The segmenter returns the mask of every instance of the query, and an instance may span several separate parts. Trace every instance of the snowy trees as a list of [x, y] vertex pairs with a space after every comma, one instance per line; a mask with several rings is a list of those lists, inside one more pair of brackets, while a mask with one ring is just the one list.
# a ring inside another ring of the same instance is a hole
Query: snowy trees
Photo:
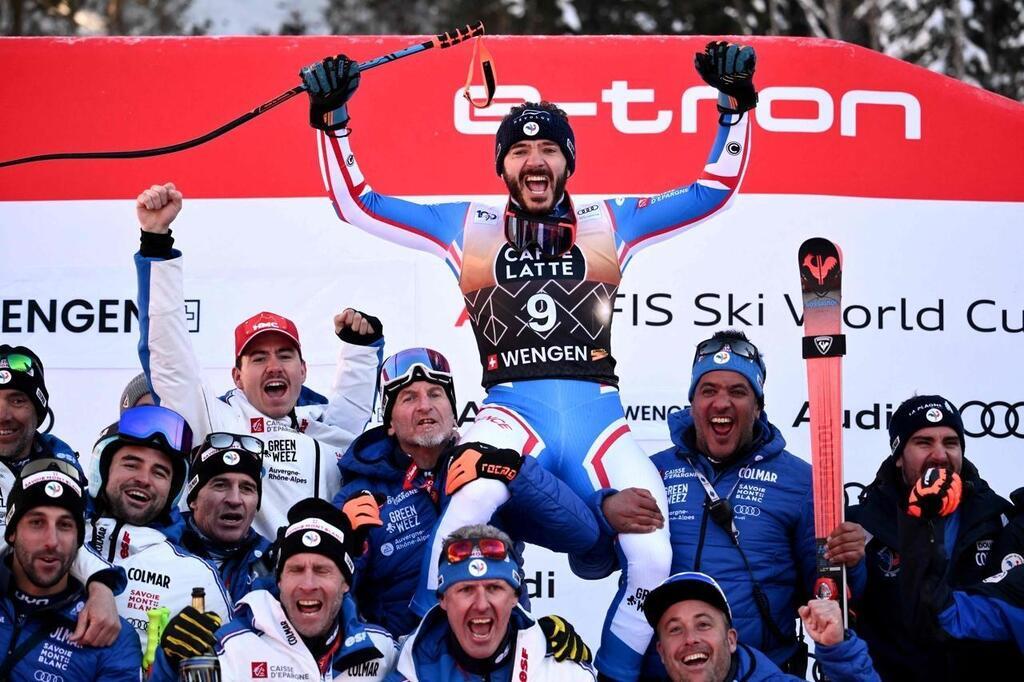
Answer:
[[612, 34], [797, 35], [835, 38], [859, 44], [1024, 101], [1024, 0], [718, 0], [447, 0], [153, 0], [0, 0], [0, 32], [6, 35], [148, 35], [222, 33], [293, 34], [327, 32], [338, 34], [432, 34], [480, 19], [492, 34]]
[[204, 26], [182, 20], [192, 0], [2, 0], [0, 7], [0, 29], [4, 35], [12, 36], [29, 35], [164, 35], [204, 33]]

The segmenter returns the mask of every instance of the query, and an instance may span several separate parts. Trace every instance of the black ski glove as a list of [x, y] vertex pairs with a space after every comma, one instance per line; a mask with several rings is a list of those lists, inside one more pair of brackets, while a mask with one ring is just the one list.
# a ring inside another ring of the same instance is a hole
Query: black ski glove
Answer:
[[717, 105], [721, 114], [740, 114], [756, 106], [758, 99], [752, 80], [756, 63], [756, 55], [752, 47], [739, 45], [723, 41], [714, 41], [707, 44], [703, 53], [695, 53], [695, 67], [704, 81], [729, 97], [730, 106]]
[[336, 334], [341, 341], [355, 345], [366, 346], [370, 345], [383, 338], [383, 327], [379, 318], [357, 310], [351, 309], [364, 319], [369, 324], [370, 329], [368, 333], [362, 334], [358, 332], [349, 325], [344, 325], [341, 329], [336, 331]]
[[310, 101], [310, 125], [327, 132], [345, 128], [350, 120], [347, 111], [347, 103], [359, 85], [360, 79], [358, 64], [344, 55], [338, 55], [302, 68], [299, 75], [307, 91]]

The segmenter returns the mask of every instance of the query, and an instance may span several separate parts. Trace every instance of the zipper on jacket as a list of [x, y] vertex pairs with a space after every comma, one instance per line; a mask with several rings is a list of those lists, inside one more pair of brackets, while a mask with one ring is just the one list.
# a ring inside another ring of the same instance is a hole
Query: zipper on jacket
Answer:
[[315, 450], [314, 475], [314, 497], [320, 498], [320, 480], [321, 458], [321, 454], [319, 442], [314, 438], [312, 438]]
[[11, 657], [18, 644], [18, 639], [22, 626], [21, 619], [18, 618], [17, 612], [12, 605], [11, 614], [8, 616], [12, 623], [13, 628], [8, 650], [2, 660], [6, 661]]
[[705, 503], [702, 507], [702, 516], [700, 532], [698, 543], [695, 555], [694, 567], [693, 571], [699, 571], [701, 570], [700, 566], [703, 546], [705, 539], [708, 516], [707, 507]]
[[124, 525], [124, 521], [116, 520], [115, 525], [111, 534], [111, 543], [107, 559], [108, 563], [115, 564], [114, 560], [120, 531]]

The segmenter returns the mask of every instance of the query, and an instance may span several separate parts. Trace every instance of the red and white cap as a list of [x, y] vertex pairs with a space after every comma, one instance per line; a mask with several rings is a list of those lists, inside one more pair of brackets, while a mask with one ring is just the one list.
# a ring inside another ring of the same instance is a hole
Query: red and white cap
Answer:
[[293, 341], [297, 349], [301, 349], [298, 332], [294, 323], [290, 320], [274, 313], [263, 311], [247, 319], [237, 326], [235, 330], [235, 353], [236, 359], [241, 356], [247, 345], [257, 336], [266, 332], [275, 332], [285, 335]]

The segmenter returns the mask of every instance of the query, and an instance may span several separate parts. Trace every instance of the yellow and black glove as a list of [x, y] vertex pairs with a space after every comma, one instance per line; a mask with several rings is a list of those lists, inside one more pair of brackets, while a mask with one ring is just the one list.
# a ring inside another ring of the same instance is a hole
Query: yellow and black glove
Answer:
[[926, 470], [915, 484], [910, 493], [908, 504], [908, 514], [915, 517], [925, 519], [931, 519], [952, 514], [959, 506], [962, 494], [962, 482], [960, 477], [951, 467], [933, 467]]
[[201, 613], [192, 606], [188, 606], [168, 621], [163, 633], [160, 644], [169, 664], [176, 670], [183, 659], [212, 654], [216, 640], [214, 633], [221, 625], [221, 618], [214, 612]]
[[547, 639], [547, 651], [559, 662], [569, 660], [580, 663], [589, 663], [592, 659], [592, 654], [589, 648], [571, 624], [559, 616], [552, 615], [540, 618], [538, 622]]

